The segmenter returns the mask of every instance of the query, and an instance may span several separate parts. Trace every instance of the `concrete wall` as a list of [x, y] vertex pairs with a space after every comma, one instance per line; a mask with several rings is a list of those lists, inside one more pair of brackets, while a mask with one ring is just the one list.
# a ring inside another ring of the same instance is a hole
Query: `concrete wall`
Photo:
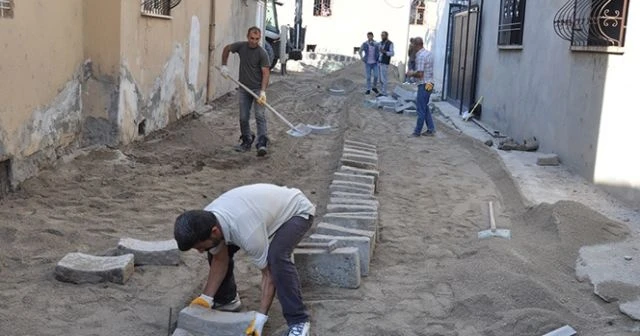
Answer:
[[633, 88], [635, 82], [628, 80], [630, 74], [640, 72], [640, 28], [636, 23], [640, 18], [640, 6], [631, 6], [628, 20], [629, 24], [626, 39], [626, 51], [623, 55], [577, 52], [570, 51], [570, 43], [555, 35], [553, 27], [553, 16], [562, 4], [552, 0], [540, 0], [534, 4], [527, 3], [522, 50], [500, 50], [497, 46], [497, 30], [500, 2], [484, 1], [483, 21], [477, 96], [484, 96], [482, 120], [517, 140], [534, 136], [540, 141], [540, 151], [557, 153], [565, 164], [589, 180], [604, 186], [615, 194], [635, 204], [640, 204], [640, 157], [631, 145], [635, 140], [632, 135], [640, 121], [640, 117], [634, 111], [635, 102]]
[[46, 1], [15, 1], [14, 18], [0, 19], [0, 46], [2, 46], [2, 61], [0, 65], [0, 91], [2, 102], [0, 106], [0, 158], [12, 157], [11, 179], [21, 180], [38, 172], [38, 167], [56, 158], [60, 150], [74, 141], [80, 129], [81, 121], [81, 90], [83, 55], [83, 0], [69, 0], [61, 7], [58, 2]]

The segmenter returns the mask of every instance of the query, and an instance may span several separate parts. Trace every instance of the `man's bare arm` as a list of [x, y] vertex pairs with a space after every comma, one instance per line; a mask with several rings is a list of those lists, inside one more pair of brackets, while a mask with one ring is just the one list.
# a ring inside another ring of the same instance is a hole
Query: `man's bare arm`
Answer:
[[268, 316], [268, 312], [272, 304], [275, 294], [275, 287], [273, 283], [269, 266], [262, 270], [261, 295], [260, 308], [259, 312]]
[[262, 76], [261, 89], [262, 91], [266, 91], [267, 85], [268, 87], [270, 72], [270, 68], [268, 67], [262, 67]]
[[228, 250], [226, 246], [222, 246], [221, 250], [217, 254], [213, 255], [207, 280], [207, 283], [203, 291], [203, 294], [213, 297], [219, 288], [227, 272], [229, 259]]
[[222, 56], [222, 63], [220, 63], [224, 66], [228, 65], [227, 64], [228, 59], [230, 51], [230, 45], [226, 45], [223, 49]]

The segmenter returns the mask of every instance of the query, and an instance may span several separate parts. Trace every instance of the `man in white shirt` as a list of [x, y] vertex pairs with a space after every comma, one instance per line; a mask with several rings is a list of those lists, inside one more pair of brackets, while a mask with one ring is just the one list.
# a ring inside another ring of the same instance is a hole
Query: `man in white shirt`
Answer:
[[185, 251], [193, 248], [202, 253], [207, 252], [210, 266], [209, 276], [202, 294], [190, 303], [208, 308], [230, 311], [238, 311], [241, 305], [233, 274], [233, 255], [241, 248], [251, 260], [262, 272], [262, 291], [260, 308], [247, 334], [260, 336], [275, 294], [277, 295], [289, 328], [289, 336], [308, 336], [310, 327], [308, 314], [302, 301], [301, 288], [296, 267], [291, 261], [291, 253], [312, 225], [315, 207], [300, 190], [268, 184], [254, 184], [235, 188], [224, 193], [202, 210], [192, 210], [184, 212], [175, 220], [174, 235], [180, 250]]
[[[415, 37], [413, 44], [417, 51], [416, 58], [416, 67], [415, 71], [408, 71], [407, 76], [417, 79], [418, 86], [417, 101], [416, 99], [417, 120], [416, 127], [409, 137], [430, 136], [434, 136], [436, 131], [430, 110], [428, 104], [434, 86], [433, 73], [433, 67], [434, 61], [432, 53], [426, 50], [423, 45], [423, 39], [419, 37]], [[422, 133], [422, 128], [426, 122], [427, 130]]]

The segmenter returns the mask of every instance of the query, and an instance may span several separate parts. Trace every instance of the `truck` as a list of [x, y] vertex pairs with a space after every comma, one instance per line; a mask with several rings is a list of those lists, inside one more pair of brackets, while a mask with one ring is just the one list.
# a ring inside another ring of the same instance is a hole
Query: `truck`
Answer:
[[[281, 44], [285, 46], [285, 51], [287, 55], [287, 59], [296, 60], [301, 60], [304, 47], [306, 28], [302, 26], [302, 4], [303, 0], [295, 0], [295, 5], [294, 22], [293, 27], [288, 26], [288, 35], [281, 36], [281, 31], [278, 20], [278, 6], [282, 6], [284, 3], [274, 0], [267, 0], [266, 5], [265, 28], [265, 41], [264, 46], [271, 60], [271, 68], [273, 68], [281, 57]], [[281, 64], [282, 68], [286, 68], [286, 64]]]

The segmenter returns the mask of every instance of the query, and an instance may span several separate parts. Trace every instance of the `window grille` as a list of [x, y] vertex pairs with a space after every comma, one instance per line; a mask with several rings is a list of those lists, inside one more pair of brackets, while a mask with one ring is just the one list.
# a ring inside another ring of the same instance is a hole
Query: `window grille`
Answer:
[[171, 9], [177, 6], [182, 0], [142, 0], [141, 5], [141, 12], [144, 14], [152, 15], [171, 16]]
[[523, 33], [525, 14], [526, 0], [501, 0], [500, 15], [498, 30], [498, 45], [505, 46], [522, 45], [523, 39]]
[[423, 25], [426, 23], [425, 16], [425, 9], [426, 7], [424, 3], [424, 0], [413, 0], [412, 3], [411, 13], [410, 20], [410, 24], [417, 25]]
[[332, 13], [331, 8], [331, 0], [314, 0], [314, 4], [313, 13], [314, 16], [321, 16], [326, 17], [331, 16]]
[[570, 0], [557, 11], [554, 20], [554, 30], [559, 37], [571, 42], [571, 49], [576, 50], [604, 52], [622, 52], [624, 48], [629, 0]]
[[0, 18], [13, 18], [14, 5], [13, 0], [0, 0]]

